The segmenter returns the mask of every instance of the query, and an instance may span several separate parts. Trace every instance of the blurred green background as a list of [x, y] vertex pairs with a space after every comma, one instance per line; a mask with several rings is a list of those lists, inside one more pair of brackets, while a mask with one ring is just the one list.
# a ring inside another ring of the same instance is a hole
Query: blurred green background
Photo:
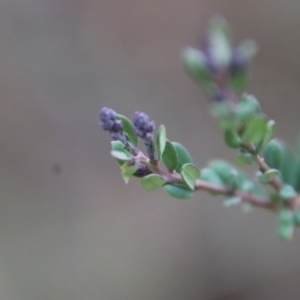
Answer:
[[253, 38], [259, 43], [260, 51], [255, 61], [248, 90], [259, 98], [266, 114], [277, 121], [277, 134], [292, 143], [299, 133], [300, 54], [300, 2], [296, 0], [229, 1], [223, 0], [148, 1], [142, 0], [0, 0], [0, 177], [0, 300], [120, 300], [273, 299], [300, 299], [300, 266], [299, 257], [300, 233], [296, 232], [293, 242], [281, 242], [275, 235], [276, 217], [269, 213], [257, 210], [249, 214], [242, 213], [241, 208], [225, 209], [220, 203], [220, 199], [198, 192], [191, 201], [174, 200], [160, 191], [149, 194], [141, 189], [138, 181], [131, 181], [127, 187], [122, 181], [117, 164], [110, 157], [109, 136], [98, 128], [98, 110], [105, 105], [131, 117], [136, 110], [145, 111], [159, 124], [165, 123], [170, 138], [184, 144], [191, 152], [197, 165], [202, 167], [212, 158], [220, 157], [233, 160], [235, 155], [223, 145], [223, 139], [214, 120], [209, 115], [207, 101], [198, 87], [185, 74], [180, 59], [181, 50], [188, 45], [197, 45], [211, 17], [217, 13], [224, 15], [232, 26], [236, 43], [245, 38]]

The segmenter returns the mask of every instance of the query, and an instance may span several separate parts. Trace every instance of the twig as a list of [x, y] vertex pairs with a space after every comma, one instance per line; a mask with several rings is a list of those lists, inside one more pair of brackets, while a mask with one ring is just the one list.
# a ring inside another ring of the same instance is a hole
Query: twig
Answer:
[[[242, 148], [246, 150], [251, 154], [253, 155], [258, 165], [260, 171], [263, 173], [264, 173], [271, 169], [270, 168], [266, 163], [262, 157], [260, 155], [256, 154], [256, 150], [254, 146], [252, 145], [247, 144], [243, 144], [242, 147]], [[277, 178], [272, 178], [269, 182], [269, 183], [276, 191], [280, 191], [282, 187], [282, 182], [276, 177]]]
[[[195, 191], [201, 190], [209, 192], [220, 195], [238, 197], [240, 198], [242, 202], [251, 204], [256, 207], [264, 208], [270, 210], [275, 210], [276, 208], [274, 204], [267, 198], [265, 198], [249, 193], [244, 192], [237, 190], [233, 190], [224, 186], [219, 185], [208, 182], [198, 179], [195, 184]], [[165, 182], [169, 183], [173, 183], [184, 184], [184, 182], [180, 174], [175, 171], [171, 173], [161, 169], [158, 165], [150, 165], [149, 161], [141, 160], [140, 162], [144, 164], [149, 168], [150, 168], [152, 172], [158, 174], [163, 178]], [[141, 158], [144, 155], [140, 155]]]

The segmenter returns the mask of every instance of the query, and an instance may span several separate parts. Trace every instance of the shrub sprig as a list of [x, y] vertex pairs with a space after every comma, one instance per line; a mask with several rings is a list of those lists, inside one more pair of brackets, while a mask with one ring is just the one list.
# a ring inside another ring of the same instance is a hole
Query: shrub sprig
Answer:
[[[227, 146], [237, 150], [236, 166], [226, 161], [219, 159], [213, 160], [205, 167], [200, 169], [194, 165], [190, 154], [186, 148], [178, 142], [170, 141], [167, 137], [165, 126], [161, 124], [155, 134], [155, 125], [148, 115], [142, 112], [136, 112], [132, 121], [109, 108], [103, 107], [100, 112], [101, 127], [110, 133], [112, 140], [112, 155], [119, 163], [122, 175], [126, 184], [131, 176], [140, 177], [142, 187], [147, 191], [152, 191], [158, 188], [162, 188], [171, 196], [180, 199], [189, 199], [197, 191], [202, 190], [215, 195], [222, 195], [225, 207], [239, 204], [266, 209], [275, 213], [278, 220], [278, 234], [282, 239], [292, 239], [295, 226], [300, 226], [300, 144], [294, 152], [281, 140], [274, 138], [275, 122], [267, 117], [262, 111], [258, 100], [252, 95], [245, 93], [245, 89], [248, 79], [250, 63], [256, 52], [256, 43], [251, 40], [246, 40], [236, 47], [232, 46], [229, 27], [226, 21], [221, 18], [215, 18], [211, 22], [204, 36], [201, 49], [189, 47], [185, 49], [182, 55], [182, 59], [187, 72], [202, 88], [207, 97], [211, 100], [210, 106], [213, 115], [218, 121], [224, 136], [224, 140]], [[256, 169], [255, 176], [250, 176], [238, 168], [244, 165], [251, 165]], [[139, 139], [143, 141], [146, 155], [137, 147]]]

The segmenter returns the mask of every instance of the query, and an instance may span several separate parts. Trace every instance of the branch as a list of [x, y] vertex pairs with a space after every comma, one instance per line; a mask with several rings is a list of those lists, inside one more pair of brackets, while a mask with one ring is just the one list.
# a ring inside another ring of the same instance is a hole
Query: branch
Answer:
[[[256, 154], [256, 150], [254, 146], [252, 145], [247, 144], [243, 144], [242, 147], [242, 148], [246, 150], [251, 154], [253, 155], [259, 167], [259, 170], [263, 173], [264, 173], [271, 169], [262, 157], [258, 154]], [[282, 187], [282, 183], [277, 177], [270, 180], [269, 183], [276, 191], [280, 191]]]
[[[272, 202], [268, 198], [264, 198], [253, 194], [244, 192], [237, 190], [233, 190], [224, 186], [219, 185], [207, 182], [203, 180], [198, 179], [195, 184], [195, 190], [197, 191], [201, 190], [219, 195], [235, 197], [239, 197], [244, 203], [248, 203], [256, 207], [259, 207], [274, 211], [276, 208]], [[166, 183], [172, 183], [185, 184], [180, 174], [174, 171], [171, 173], [161, 169], [158, 165], [150, 165], [149, 161], [141, 160], [140, 162], [144, 164], [154, 173], [159, 175], [163, 178]], [[140, 154], [140, 157], [146, 157], [142, 154]]]

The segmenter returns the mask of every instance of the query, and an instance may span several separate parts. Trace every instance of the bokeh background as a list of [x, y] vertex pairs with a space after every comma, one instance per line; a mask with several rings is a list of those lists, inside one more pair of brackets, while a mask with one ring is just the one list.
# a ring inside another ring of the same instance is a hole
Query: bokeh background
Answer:
[[277, 121], [277, 134], [292, 143], [299, 134], [300, 52], [300, 2], [296, 0], [187, 0], [183, 1], [165, 0], [0, 0], [0, 271], [0, 300], [120, 300], [273, 299], [300, 299], [299, 231], [292, 242], [283, 242], [277, 239], [275, 232], [275, 217], [267, 212], [256, 210], [249, 214], [242, 213], [241, 208], [225, 209], [219, 200], [204, 193], [197, 193], [191, 201], [180, 201], [170, 198], [161, 191], [149, 194], [140, 189], [138, 181], [133, 181], [127, 186], [123, 183], [117, 166], [109, 154], [109, 137], [98, 128], [98, 110], [104, 105], [109, 106], [121, 113], [130, 116], [137, 110], [145, 111], [159, 123], [165, 123], [170, 138], [181, 142], [190, 150], [197, 165], [203, 166], [212, 158], [220, 157], [233, 160], [235, 155], [223, 145], [223, 139], [214, 120], [208, 115], [208, 103], [200, 90], [185, 74], [180, 61], [180, 52], [187, 45], [196, 45], [210, 18], [217, 13], [225, 16], [233, 28], [236, 43], [247, 37], [255, 38], [261, 49], [255, 61], [248, 90], [259, 98], [266, 113]]

